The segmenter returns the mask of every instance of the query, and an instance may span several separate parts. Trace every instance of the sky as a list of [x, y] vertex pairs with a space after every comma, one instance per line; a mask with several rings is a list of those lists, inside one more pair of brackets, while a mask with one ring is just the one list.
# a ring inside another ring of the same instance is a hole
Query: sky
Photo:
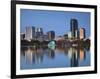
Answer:
[[21, 9], [20, 12], [20, 22], [21, 20], [20, 24], [21, 28], [21, 33], [24, 32], [25, 32], [25, 27], [28, 26], [33, 26], [37, 28], [39, 27], [43, 28], [43, 31], [45, 35], [46, 33], [46, 32], [54, 30], [52, 31], [55, 31], [56, 36], [60, 36], [64, 35], [64, 34], [69, 32], [70, 30], [70, 21], [73, 17], [74, 18], [78, 20], [78, 28], [85, 28], [86, 32], [86, 37], [90, 37], [90, 13], [88, 12], [81, 12], [65, 11], [58, 11], [46, 10], [42, 10], [26, 9]]

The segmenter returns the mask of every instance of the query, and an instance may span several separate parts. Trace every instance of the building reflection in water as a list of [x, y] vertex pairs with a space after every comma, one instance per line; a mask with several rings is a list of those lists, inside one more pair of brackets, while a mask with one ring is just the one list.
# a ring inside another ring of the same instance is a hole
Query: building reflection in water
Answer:
[[[38, 64], [41, 63], [43, 61], [43, 49], [39, 49], [38, 50], [31, 47], [25, 47], [24, 49], [22, 49], [22, 54], [21, 55], [24, 55], [24, 59], [25, 59], [26, 64]], [[25, 48], [27, 48], [25, 49]]]
[[[79, 66], [79, 62], [81, 62], [85, 60], [86, 56], [85, 50], [84, 49], [71, 47], [69, 48], [53, 48], [55, 47], [51, 48], [40, 48], [26, 47], [22, 47], [21, 50], [21, 58], [23, 56], [24, 59], [26, 64], [32, 64], [33, 65], [38, 64], [42, 64], [43, 61], [45, 61], [45, 57], [48, 59], [53, 61], [57, 56], [56, 56], [58, 52], [57, 51], [61, 52], [60, 53], [65, 55], [65, 57], [68, 57], [68, 58], [70, 61], [68, 62], [71, 62], [66, 64], [71, 64], [68, 66], [73, 67], [78, 67]], [[66, 60], [67, 62], [67, 58], [66, 58], [65, 58]], [[45, 63], [50, 63], [48, 62], [47, 62]]]
[[69, 48], [68, 53], [68, 55], [70, 59], [70, 66], [73, 67], [78, 67], [79, 66], [79, 62], [80, 62], [84, 61], [86, 57], [85, 50], [81, 48], [80, 49], [78, 48]]
[[70, 66], [73, 67], [77, 67], [78, 65], [78, 50], [77, 50], [74, 48], [69, 48], [68, 53], [68, 55], [70, 59]]
[[55, 51], [52, 49], [48, 48], [47, 51], [47, 53], [46, 53], [48, 57], [48, 58], [53, 59], [54, 59], [55, 55]]
[[79, 55], [80, 61], [84, 61], [86, 57], [86, 52], [82, 50], [84, 49], [80, 49], [80, 51]]
[[48, 58], [53, 59], [54, 59], [55, 55], [55, 46], [54, 45], [52, 46], [48, 46], [46, 54], [47, 54]]

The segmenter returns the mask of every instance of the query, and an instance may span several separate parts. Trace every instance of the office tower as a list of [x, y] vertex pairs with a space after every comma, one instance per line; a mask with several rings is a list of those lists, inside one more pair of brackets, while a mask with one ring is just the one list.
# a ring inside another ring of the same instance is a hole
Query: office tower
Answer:
[[85, 29], [84, 28], [80, 28], [79, 33], [79, 35], [80, 39], [84, 39], [85, 37]]
[[44, 34], [46, 35], [43, 35], [43, 39], [44, 41], [48, 41], [48, 35]]
[[64, 39], [68, 39], [68, 34], [64, 34]]
[[36, 37], [39, 37], [43, 35], [43, 29], [41, 28], [36, 28]]
[[71, 19], [70, 24], [70, 30], [72, 34], [72, 38], [78, 38], [78, 23], [77, 19]]
[[47, 31], [48, 38], [49, 40], [53, 40], [55, 37], [55, 32], [53, 31], [49, 31], [48, 33]]
[[35, 38], [35, 27], [26, 27], [25, 32], [25, 39], [30, 41], [31, 40]]
[[71, 39], [72, 37], [72, 32], [68, 32], [68, 39]]
[[37, 40], [42, 42], [43, 40], [44, 42], [44, 36], [42, 35], [43, 36], [39, 36], [36, 38]]
[[78, 39], [79, 37], [79, 30], [76, 30], [75, 33], [75, 38]]
[[23, 33], [22, 32], [20, 36], [21, 40], [24, 40], [25, 38], [25, 34]]

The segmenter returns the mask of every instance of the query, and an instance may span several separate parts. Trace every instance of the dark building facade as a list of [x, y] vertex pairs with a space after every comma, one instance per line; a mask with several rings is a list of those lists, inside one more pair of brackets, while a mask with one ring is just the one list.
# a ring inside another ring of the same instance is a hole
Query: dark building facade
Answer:
[[21, 35], [21, 40], [24, 40], [25, 39], [25, 35], [26, 34], [22, 33], [21, 33], [20, 37]]
[[39, 37], [43, 35], [43, 29], [41, 28], [37, 28], [36, 31], [36, 37]]
[[64, 34], [64, 38], [67, 39], [68, 39], [68, 34]]
[[70, 24], [70, 29], [72, 36], [72, 38], [78, 38], [78, 23], [77, 19], [71, 19]]
[[55, 37], [55, 32], [53, 31], [49, 31], [48, 33], [47, 31], [48, 40], [53, 40]]

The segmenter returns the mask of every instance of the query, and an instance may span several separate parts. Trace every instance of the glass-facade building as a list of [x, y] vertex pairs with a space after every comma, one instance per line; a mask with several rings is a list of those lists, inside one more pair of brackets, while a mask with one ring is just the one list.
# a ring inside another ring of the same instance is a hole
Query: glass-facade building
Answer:
[[35, 27], [26, 27], [25, 32], [25, 38], [26, 40], [30, 40], [34, 39], [35, 35]]
[[72, 38], [78, 38], [78, 23], [77, 19], [71, 19], [70, 24], [70, 29], [72, 36]]
[[53, 40], [55, 37], [55, 32], [53, 31], [49, 31], [48, 33], [47, 31], [48, 38], [49, 40]]

